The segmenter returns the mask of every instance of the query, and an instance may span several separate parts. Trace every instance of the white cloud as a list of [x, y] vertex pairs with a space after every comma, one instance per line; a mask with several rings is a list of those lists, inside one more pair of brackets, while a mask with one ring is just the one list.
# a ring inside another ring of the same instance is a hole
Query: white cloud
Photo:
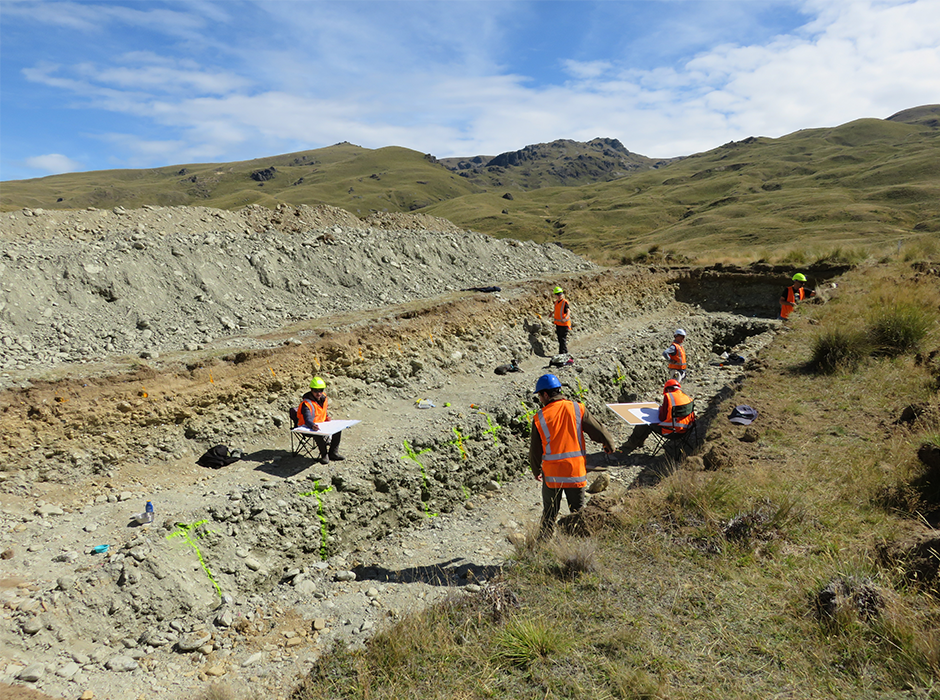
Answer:
[[[93, 137], [115, 144], [111, 157], [141, 167], [151, 164], [236, 159], [322, 146], [346, 140], [371, 148], [395, 144], [440, 156], [489, 154], [560, 138], [615, 137], [632, 151], [655, 157], [685, 155], [753, 135], [777, 137], [805, 127], [834, 125], [865, 116], [884, 117], [906, 108], [940, 101], [940, 3], [935, 0], [806, 0], [784, 5], [811, 18], [803, 27], [758, 42], [714, 45], [690, 58], [640, 70], [611, 48], [609, 58], [562, 47], [543, 76], [526, 75], [502, 48], [534, 6], [528, 3], [332, 3], [264, 2], [227, 5], [197, 2], [192, 12], [141, 10], [137, 6], [63, 4], [70, 22], [90, 21], [90, 8], [105, 10], [101, 24], [156, 27], [156, 32], [186, 39], [172, 44], [141, 43], [139, 49], [74, 63], [57, 54], [55, 63], [28, 62], [22, 73], [28, 80], [72, 97], [67, 106], [118, 116], [120, 128], [103, 119]], [[220, 31], [210, 46], [189, 44], [187, 35], [212, 21]], [[695, 34], [695, 46], [708, 46], [702, 25], [679, 18], [677, 30]], [[718, 4], [723, 8], [711, 24], [740, 13], [737, 5]], [[278, 42], [260, 40], [278, 26]], [[758, 21], [747, 16], [741, 26]]]
[[32, 169], [42, 171], [45, 175], [50, 175], [74, 172], [78, 171], [82, 169], [82, 164], [62, 154], [47, 154], [27, 158], [24, 162], [27, 167]]

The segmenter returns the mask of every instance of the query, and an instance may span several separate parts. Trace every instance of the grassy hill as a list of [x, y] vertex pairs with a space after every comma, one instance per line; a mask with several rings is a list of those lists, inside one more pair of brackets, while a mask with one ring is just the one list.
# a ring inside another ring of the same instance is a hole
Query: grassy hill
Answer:
[[346, 142], [325, 148], [234, 163], [189, 164], [142, 170], [117, 170], [74, 173], [3, 183], [0, 209], [7, 211], [22, 207], [58, 209], [129, 207], [138, 207], [147, 204], [163, 206], [195, 205], [234, 209], [254, 203], [274, 208], [279, 203], [316, 205], [327, 204], [345, 209], [359, 216], [381, 211], [406, 212], [434, 203], [480, 191], [477, 187], [437, 163], [434, 158], [405, 148], [392, 147], [370, 150]]
[[199, 205], [233, 209], [254, 203], [272, 207], [280, 203], [338, 206], [362, 217], [377, 211], [421, 211], [494, 236], [550, 241], [602, 262], [642, 259], [652, 253], [659, 257], [744, 262], [760, 259], [801, 262], [800, 256], [850, 257], [917, 239], [933, 239], [940, 230], [940, 104], [902, 111], [887, 120], [863, 119], [836, 127], [802, 130], [777, 139], [753, 137], [669, 163], [631, 154], [613, 139], [596, 139], [584, 145], [562, 140], [496, 156], [440, 162], [432, 156], [395, 146], [372, 150], [345, 143], [315, 150], [228, 164], [193, 164], [146, 170], [98, 171], [3, 183], [0, 210], [158, 205]]
[[659, 248], [681, 255], [703, 256], [720, 250], [733, 257], [778, 258], [791, 249], [850, 247], [893, 242], [940, 231], [940, 128], [872, 119], [864, 119], [834, 128], [805, 130], [778, 139], [752, 138], [698, 154], [658, 170], [635, 174], [615, 181], [576, 188], [544, 188], [514, 195], [510, 202], [493, 193], [475, 194], [429, 206], [427, 212], [493, 235], [552, 241], [593, 257], [610, 260]]

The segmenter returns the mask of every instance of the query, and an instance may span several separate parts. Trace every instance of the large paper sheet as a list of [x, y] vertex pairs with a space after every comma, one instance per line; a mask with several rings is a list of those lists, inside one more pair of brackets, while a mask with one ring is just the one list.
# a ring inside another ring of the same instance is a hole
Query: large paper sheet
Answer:
[[292, 429], [292, 432], [307, 435], [311, 435], [328, 436], [339, 432], [362, 421], [360, 420], [333, 420], [317, 423], [319, 430], [315, 431], [311, 430], [305, 426]]
[[642, 402], [640, 403], [606, 404], [608, 408], [630, 425], [651, 424], [657, 424], [659, 421], [659, 405], [653, 402]]

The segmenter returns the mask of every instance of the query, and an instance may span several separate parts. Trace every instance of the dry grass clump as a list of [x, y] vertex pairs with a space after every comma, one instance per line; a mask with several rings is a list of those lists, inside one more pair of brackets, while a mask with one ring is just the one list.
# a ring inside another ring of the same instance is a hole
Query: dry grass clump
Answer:
[[868, 331], [869, 339], [875, 354], [891, 357], [895, 357], [908, 352], [916, 351], [936, 321], [936, 311], [927, 309], [918, 305], [902, 301], [895, 301], [892, 305], [879, 307], [871, 319]]
[[560, 536], [555, 538], [550, 544], [550, 549], [557, 563], [558, 574], [562, 579], [571, 580], [584, 573], [592, 573], [598, 570], [598, 562], [597, 557], [598, 545], [594, 540], [582, 538], [576, 538]]
[[864, 358], [870, 354], [871, 350], [867, 334], [863, 331], [839, 327], [825, 330], [816, 335], [812, 342], [812, 355], [807, 368], [817, 374], [829, 375], [841, 372], [852, 372], [857, 370]]

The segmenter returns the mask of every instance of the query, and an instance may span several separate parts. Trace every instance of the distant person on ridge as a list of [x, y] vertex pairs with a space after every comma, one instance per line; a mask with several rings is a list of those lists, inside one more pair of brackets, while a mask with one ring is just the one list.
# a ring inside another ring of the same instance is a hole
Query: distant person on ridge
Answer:
[[683, 343], [687, 335], [684, 329], [680, 328], [675, 331], [673, 343], [662, 353], [668, 363], [668, 369], [672, 378], [682, 382], [685, 378], [687, 367], [687, 358]]
[[[328, 408], [328, 399], [325, 393], [326, 383], [320, 376], [314, 376], [310, 383], [310, 390], [302, 396], [301, 403], [297, 411], [298, 427], [306, 427], [312, 430], [317, 430], [317, 424], [329, 421]], [[328, 464], [330, 460], [341, 461], [345, 459], [338, 451], [341, 439], [342, 431], [327, 436], [317, 435], [313, 436], [320, 452], [318, 461], [322, 464]]]
[[564, 291], [560, 286], [556, 286], [553, 290], [554, 300], [555, 298], [554, 307], [553, 321], [555, 325], [556, 334], [558, 341], [558, 354], [568, 354], [567, 341], [568, 334], [572, 326], [570, 312], [570, 307], [568, 301], [565, 297]]
[[543, 407], [534, 415], [529, 448], [529, 464], [535, 479], [541, 483], [543, 507], [539, 539], [552, 535], [560, 507], [562, 494], [564, 494], [571, 512], [576, 512], [584, 506], [584, 495], [587, 477], [584, 432], [594, 441], [602, 444], [606, 453], [612, 453], [614, 440], [606, 428], [590, 414], [585, 405], [562, 397], [560, 380], [553, 374], [544, 374], [537, 381], [534, 391]]
[[793, 284], [785, 288], [780, 299], [780, 305], [781, 309], [778, 318], [783, 320], [787, 319], [797, 304], [806, 298], [815, 296], [815, 291], [804, 289], [804, 285], [806, 281], [805, 275], [801, 273], [797, 273], [792, 276]]

